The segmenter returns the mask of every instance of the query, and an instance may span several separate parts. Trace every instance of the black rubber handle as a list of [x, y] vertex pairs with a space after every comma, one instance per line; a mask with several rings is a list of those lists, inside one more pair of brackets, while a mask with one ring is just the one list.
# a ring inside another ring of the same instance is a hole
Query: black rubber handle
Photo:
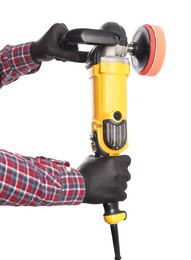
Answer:
[[61, 39], [59, 44], [61, 47], [67, 43], [68, 44], [75, 45], [79, 44], [98, 45], [114, 45], [118, 44], [120, 40], [120, 36], [113, 32], [104, 30], [89, 29], [85, 28], [81, 28], [79, 29], [74, 29], [67, 32]]

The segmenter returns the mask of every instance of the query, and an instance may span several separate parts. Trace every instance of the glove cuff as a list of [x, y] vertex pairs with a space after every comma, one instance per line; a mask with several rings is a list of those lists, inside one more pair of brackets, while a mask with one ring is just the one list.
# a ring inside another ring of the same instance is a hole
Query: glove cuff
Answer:
[[34, 42], [32, 42], [30, 48], [30, 53], [32, 58], [35, 63], [40, 64], [41, 64], [42, 61], [39, 59], [37, 57], [36, 43]]

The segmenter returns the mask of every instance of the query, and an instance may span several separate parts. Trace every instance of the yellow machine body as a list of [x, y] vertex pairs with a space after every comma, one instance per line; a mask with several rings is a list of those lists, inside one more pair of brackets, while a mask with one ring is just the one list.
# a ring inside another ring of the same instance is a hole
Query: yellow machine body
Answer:
[[93, 110], [92, 131], [93, 135], [92, 140], [92, 147], [93, 151], [98, 153], [99, 156], [106, 154], [113, 156], [119, 155], [121, 153], [128, 147], [127, 136], [127, 79], [129, 75], [130, 69], [129, 64], [125, 62], [125, 59], [122, 59], [122, 62], [110, 62], [112, 61], [101, 62], [92, 66], [90, 69], [90, 77], [92, 81], [93, 89]]

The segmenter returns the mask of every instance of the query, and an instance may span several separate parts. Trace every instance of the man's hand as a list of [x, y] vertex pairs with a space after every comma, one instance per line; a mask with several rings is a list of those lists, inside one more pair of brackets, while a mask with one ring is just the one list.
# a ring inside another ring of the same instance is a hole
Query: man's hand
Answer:
[[31, 50], [31, 55], [35, 63], [40, 63], [43, 61], [49, 61], [55, 59], [63, 61], [84, 62], [86, 59], [86, 54], [82, 52], [78, 52], [78, 48], [77, 46], [67, 45], [66, 43], [66, 48], [63, 48], [59, 46], [60, 41], [63, 37], [68, 31], [68, 29], [65, 24], [61, 23], [55, 23], [38, 41], [32, 42], [30, 52]]
[[78, 168], [80, 172], [84, 178], [86, 187], [86, 193], [85, 198], [83, 202], [93, 204], [98, 204], [111, 202], [122, 201], [126, 199], [127, 195], [125, 191], [127, 187], [127, 182], [130, 180], [131, 176], [128, 170], [128, 166], [130, 165], [131, 160], [129, 156], [125, 155], [119, 156], [98, 157], [90, 156], [86, 158], [86, 159]]

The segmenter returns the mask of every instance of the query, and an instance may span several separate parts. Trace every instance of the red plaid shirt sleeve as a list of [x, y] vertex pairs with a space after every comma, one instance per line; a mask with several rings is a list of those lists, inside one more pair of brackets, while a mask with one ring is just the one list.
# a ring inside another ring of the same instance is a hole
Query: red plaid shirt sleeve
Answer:
[[30, 52], [30, 47], [31, 43], [24, 43], [26, 44], [21, 44], [13, 46], [9, 45], [5, 46], [0, 52], [0, 87], [1, 87], [10, 83], [18, 79], [20, 76], [33, 73], [39, 70], [40, 66], [40, 65], [35, 63], [32, 59]]
[[79, 171], [70, 167], [69, 163], [61, 161], [49, 159], [44, 157], [38, 157], [34, 158], [11, 153], [4, 150], [0, 150], [0, 205], [5, 205], [18, 206], [22, 205], [29, 206], [40, 206], [45, 205], [49, 206], [56, 205], [75, 205], [80, 203], [83, 201], [85, 194], [85, 185], [84, 180]]

